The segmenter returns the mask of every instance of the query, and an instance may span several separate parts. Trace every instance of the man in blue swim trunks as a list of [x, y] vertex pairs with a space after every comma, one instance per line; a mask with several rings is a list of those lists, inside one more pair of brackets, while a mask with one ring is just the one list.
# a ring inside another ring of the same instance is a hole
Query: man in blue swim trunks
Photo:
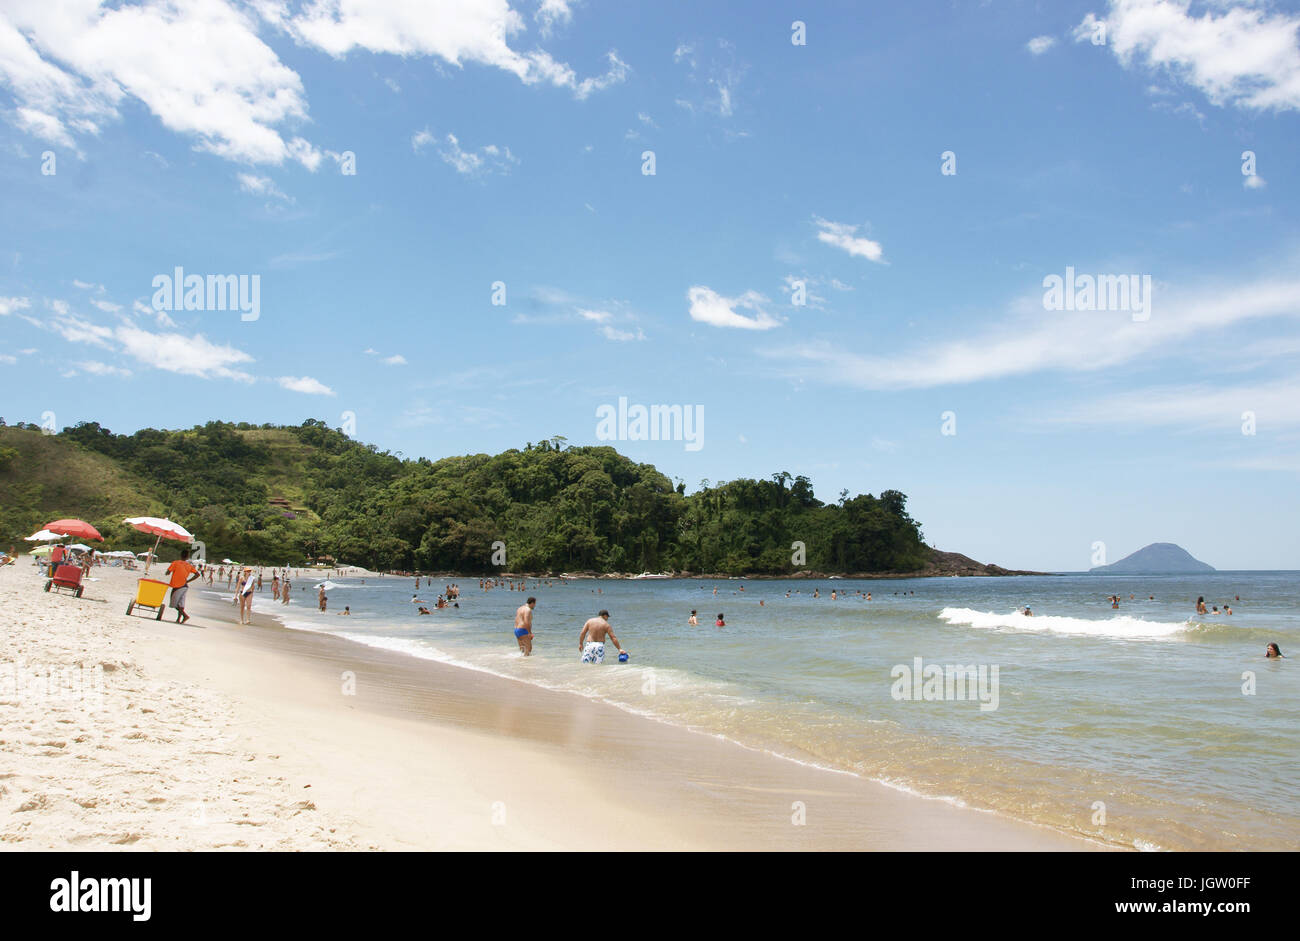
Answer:
[[531, 655], [533, 635], [532, 630], [532, 613], [536, 603], [536, 597], [529, 597], [526, 602], [518, 608], [515, 615], [514, 634], [518, 642], [520, 649], [524, 656]]

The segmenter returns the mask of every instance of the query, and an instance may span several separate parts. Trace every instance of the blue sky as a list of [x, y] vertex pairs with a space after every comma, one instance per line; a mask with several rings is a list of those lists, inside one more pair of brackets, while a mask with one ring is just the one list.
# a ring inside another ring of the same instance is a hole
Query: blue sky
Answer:
[[[672, 441], [609, 442], [688, 485], [786, 471], [811, 477], [819, 496], [903, 489], [930, 543], [1011, 567], [1084, 570], [1101, 541], [1110, 562], [1152, 541], [1174, 541], [1219, 568], [1300, 568], [1300, 331], [1300, 192], [1300, 12], [1294, 4], [1122, 0], [1118, 2], [745, 5], [478, 0], [433, 4], [196, 0], [171, 4], [17, 1], [0, 11], [0, 414], [8, 421], [97, 421], [119, 433], [221, 420], [289, 423], [354, 416], [356, 437], [410, 457], [497, 451], [560, 434], [572, 444], [597, 443], [596, 409], [619, 401], [703, 408], [703, 447]], [[153, 279], [180, 266], [187, 274], [259, 277], [258, 319], [227, 310], [157, 310]], [[1150, 277], [1150, 309], [1052, 310], [1044, 302], [1044, 278], [1076, 274]]]

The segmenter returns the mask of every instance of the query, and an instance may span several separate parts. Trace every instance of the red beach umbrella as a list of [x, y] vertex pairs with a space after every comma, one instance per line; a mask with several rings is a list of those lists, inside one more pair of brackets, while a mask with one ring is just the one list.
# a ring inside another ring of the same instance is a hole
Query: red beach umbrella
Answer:
[[91, 525], [81, 520], [75, 519], [62, 519], [46, 524], [43, 528], [47, 531], [61, 535], [81, 539], [89, 539], [103, 541], [101, 534]]

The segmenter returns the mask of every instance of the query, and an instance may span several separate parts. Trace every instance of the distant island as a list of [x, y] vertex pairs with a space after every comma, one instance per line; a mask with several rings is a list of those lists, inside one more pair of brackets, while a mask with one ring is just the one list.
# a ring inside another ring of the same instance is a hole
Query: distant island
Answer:
[[1112, 564], [1094, 567], [1087, 574], [1117, 574], [1148, 575], [1213, 573], [1217, 569], [1196, 559], [1184, 549], [1172, 543], [1153, 543]]

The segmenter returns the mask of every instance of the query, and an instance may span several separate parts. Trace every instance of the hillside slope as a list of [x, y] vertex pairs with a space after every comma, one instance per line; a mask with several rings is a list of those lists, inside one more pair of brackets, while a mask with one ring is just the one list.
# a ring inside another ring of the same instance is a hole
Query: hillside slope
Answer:
[[55, 516], [79, 516], [97, 525], [111, 547], [139, 547], [149, 541], [121, 525], [123, 516], [145, 514], [173, 517], [205, 541], [209, 556], [275, 565], [327, 557], [379, 569], [467, 572], [670, 571], [722, 574], [869, 573], [1012, 574], [925, 546], [919, 526], [906, 512], [906, 495], [891, 489], [823, 504], [806, 478], [782, 472], [765, 479], [740, 479], [708, 486], [690, 495], [651, 465], [635, 463], [610, 447], [564, 447], [557, 438], [498, 453], [410, 461], [356, 442], [316, 420], [295, 427], [212, 422], [184, 430], [147, 429], [121, 436], [90, 422], [47, 436], [33, 426], [0, 428], [0, 485], [5, 486], [0, 539], [14, 542]]

